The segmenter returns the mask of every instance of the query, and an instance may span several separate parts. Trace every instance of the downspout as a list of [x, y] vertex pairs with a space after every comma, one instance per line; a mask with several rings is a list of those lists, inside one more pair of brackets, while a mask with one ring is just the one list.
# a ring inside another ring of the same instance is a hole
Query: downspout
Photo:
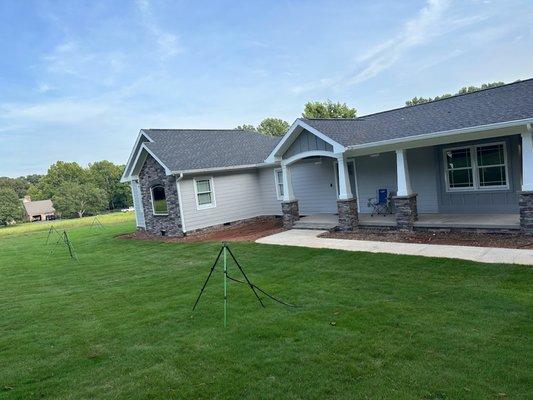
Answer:
[[183, 210], [183, 206], [180, 182], [183, 178], [184, 174], [183, 173], [179, 173], [179, 175], [177, 174], [173, 174], [179, 176], [176, 178], [176, 186], [178, 195], [178, 199], [179, 205], [178, 203], [180, 214], [182, 228], [182, 231], [185, 235], [186, 231], [185, 218]]

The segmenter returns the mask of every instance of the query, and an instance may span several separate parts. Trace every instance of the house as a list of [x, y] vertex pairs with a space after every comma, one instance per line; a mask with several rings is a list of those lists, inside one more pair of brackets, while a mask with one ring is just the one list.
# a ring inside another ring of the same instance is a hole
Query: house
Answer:
[[[351, 119], [297, 119], [281, 139], [235, 130], [144, 129], [139, 133], [121, 180], [131, 182], [138, 227], [154, 234], [178, 236], [205, 228], [261, 216], [283, 216], [284, 227], [328, 226], [346, 230], [369, 226], [406, 230], [421, 229], [473, 229], [533, 232], [533, 79], [413, 106], [404, 107]], [[368, 201], [381, 188], [393, 193], [394, 215], [371, 217]]]
[[52, 201], [50, 200], [31, 201], [30, 196], [25, 196], [22, 201], [26, 216], [26, 219], [31, 222], [36, 221], [42, 221], [46, 220], [55, 219], [55, 210]]

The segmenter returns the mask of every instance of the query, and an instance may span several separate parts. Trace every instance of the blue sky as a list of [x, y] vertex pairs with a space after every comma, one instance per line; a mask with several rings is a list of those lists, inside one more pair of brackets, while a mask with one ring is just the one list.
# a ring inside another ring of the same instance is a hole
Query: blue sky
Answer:
[[37, 1], [1, 0], [0, 8], [0, 175], [15, 176], [43, 172], [56, 160], [75, 161], [84, 164], [103, 159], [124, 163], [140, 128], [232, 128], [243, 123], [256, 124], [266, 117], [275, 116], [291, 122], [301, 114], [305, 101], [329, 99], [345, 102], [358, 109], [358, 115], [399, 107], [414, 96], [432, 96], [455, 91], [465, 85], [501, 80], [506, 82], [533, 77], [533, 4], [530, 0], [482, 1], [431, 0], [427, 1], [183, 1], [157, 0], [119, 1]]

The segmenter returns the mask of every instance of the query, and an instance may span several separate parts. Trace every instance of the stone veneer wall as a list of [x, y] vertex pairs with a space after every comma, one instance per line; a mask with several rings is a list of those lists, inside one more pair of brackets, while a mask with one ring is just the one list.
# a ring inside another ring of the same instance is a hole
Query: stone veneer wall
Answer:
[[357, 201], [354, 197], [353, 199], [343, 200], [337, 200], [338, 216], [339, 226], [339, 230], [344, 231], [351, 231], [358, 227], [358, 218]]
[[[183, 236], [176, 180], [175, 176], [167, 176], [163, 167], [152, 157], [148, 156], [139, 174], [139, 180], [142, 203], [145, 219], [146, 231], [155, 235], [178, 236]], [[166, 198], [168, 210], [168, 215], [154, 215], [152, 206], [151, 189], [156, 184], [162, 185], [165, 189]]]
[[522, 231], [527, 234], [533, 234], [533, 191], [523, 191], [519, 193], [519, 197], [520, 219], [520, 226]]
[[293, 200], [295, 201], [283, 202], [281, 204], [282, 208], [283, 220], [283, 227], [289, 229], [293, 227], [295, 221], [299, 220], [299, 211], [298, 200]]
[[413, 230], [415, 220], [418, 220], [417, 203], [417, 196], [418, 195], [414, 194], [409, 196], [399, 196], [393, 197], [397, 226], [398, 230]]

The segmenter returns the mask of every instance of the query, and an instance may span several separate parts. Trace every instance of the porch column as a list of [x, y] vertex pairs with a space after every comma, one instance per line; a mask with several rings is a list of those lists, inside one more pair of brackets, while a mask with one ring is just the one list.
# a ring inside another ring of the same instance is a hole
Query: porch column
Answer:
[[293, 227], [295, 221], [299, 220], [299, 212], [298, 201], [295, 199], [292, 184], [290, 166], [283, 162], [282, 161], [281, 168], [282, 166], [283, 188], [283, 199], [282, 203], [283, 227], [289, 229]]
[[337, 156], [337, 167], [339, 186], [339, 194], [337, 202], [338, 211], [339, 229], [343, 231], [350, 231], [357, 228], [358, 222], [357, 199], [353, 196], [345, 154], [344, 153]]
[[525, 132], [521, 133], [522, 139], [522, 190], [519, 194], [520, 224], [522, 231], [527, 234], [533, 234], [533, 128], [532, 124], [528, 124]]
[[397, 194], [393, 198], [394, 205], [397, 224], [398, 229], [403, 230], [413, 230], [414, 222], [418, 219], [417, 204], [417, 194], [413, 192], [411, 185], [406, 153], [406, 149], [396, 150], [397, 172]]

